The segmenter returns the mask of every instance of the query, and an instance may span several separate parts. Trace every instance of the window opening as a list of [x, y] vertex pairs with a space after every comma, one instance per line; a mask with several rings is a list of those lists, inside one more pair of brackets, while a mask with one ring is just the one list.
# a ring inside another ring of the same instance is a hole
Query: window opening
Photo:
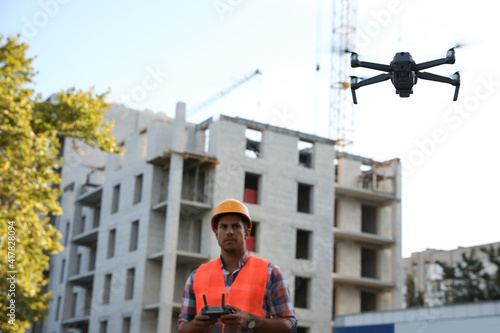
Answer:
[[102, 321], [101, 320], [100, 325], [99, 333], [107, 333], [107, 321]]
[[260, 158], [261, 156], [261, 148], [262, 136], [262, 132], [254, 129], [247, 128], [245, 132], [246, 141], [246, 145], [245, 156], [252, 158]]
[[85, 227], [86, 217], [84, 214], [82, 217], [81, 215], [80, 229], [80, 233], [84, 233], [85, 231]]
[[[123, 167], [124, 159], [124, 152], [121, 153], [116, 155], [115, 158], [115, 170], [118, 170], [122, 168]], [[123, 152], [124, 144], [123, 142], [118, 145], [118, 146]]]
[[121, 185], [116, 185], [113, 189], [112, 206], [112, 210], [111, 212], [112, 214], [117, 212], [119, 207], [120, 186]]
[[73, 295], [72, 302], [71, 313], [71, 317], [75, 317], [77, 313], [76, 312], [77, 309], [78, 293], [74, 292]]
[[147, 153], [147, 129], [146, 129], [142, 131], [141, 131], [139, 135], [138, 142], [137, 157], [139, 160], [146, 157]]
[[122, 323], [122, 333], [130, 333], [131, 322], [131, 318], [129, 317], [124, 317]]
[[100, 223], [100, 214], [101, 210], [100, 207], [96, 207], [94, 208], [93, 221], [93, 228], [95, 228], [99, 227]]
[[61, 302], [61, 296], [58, 296], [57, 301], [55, 317], [55, 318], [56, 323], [59, 319], [60, 308]]
[[62, 283], [64, 281], [65, 267], [66, 263], [66, 259], [62, 259], [61, 269], [60, 276], [60, 282]]
[[252, 221], [252, 227], [251, 232], [249, 238], [247, 238], [246, 242], [246, 246], [247, 250], [253, 252], [257, 252], [258, 250], [257, 238], [259, 227], [259, 223], [255, 221]]
[[109, 231], [108, 237], [108, 241], [107, 258], [111, 258], [114, 257], [115, 247], [116, 233], [116, 229], [113, 229]]
[[133, 251], [137, 250], [138, 244], [138, 239], [139, 225], [139, 221], [135, 221], [133, 222], [132, 223], [131, 229], [130, 240], [129, 251]]
[[244, 194], [244, 203], [258, 204], [259, 196], [259, 189], [260, 175], [249, 173], [245, 173], [245, 182], [244, 187], [245, 185]]
[[295, 277], [295, 298], [294, 303], [296, 307], [301, 308], [309, 308], [310, 303], [309, 299], [310, 289], [310, 278], [306, 278], [300, 277], [296, 276], [298, 277]]
[[310, 185], [299, 183], [298, 186], [298, 192], [297, 211], [307, 213], [312, 213], [312, 186]]
[[361, 251], [361, 276], [371, 278], [377, 278], [377, 251], [372, 249], [362, 248]]
[[127, 270], [125, 297], [125, 300], [128, 300], [133, 299], [134, 291], [135, 272], [135, 268], [131, 268]]
[[312, 157], [314, 144], [311, 142], [306, 141], [302, 140], [299, 140], [298, 143], [297, 147], [299, 152], [299, 165], [303, 167], [312, 168]]
[[96, 256], [96, 247], [95, 245], [90, 247], [89, 261], [89, 265], [88, 269], [89, 271], [93, 271], [95, 270]]
[[142, 195], [143, 179], [143, 174], [139, 174], [141, 175], [136, 176], [135, 180], [134, 199], [134, 204], [140, 203], [142, 199]]
[[375, 293], [365, 292], [361, 292], [361, 310], [362, 312], [369, 311], [373, 311], [377, 310], [377, 296]]
[[111, 287], [112, 279], [112, 275], [110, 274], [106, 274], [105, 276], [103, 294], [103, 304], [109, 304], [110, 302]]
[[361, 210], [362, 228], [362, 232], [370, 233], [373, 234], [377, 234], [377, 208], [375, 207], [370, 206], [362, 205]]
[[297, 229], [296, 236], [296, 258], [299, 259], [311, 259], [311, 238], [312, 232], [307, 230], [305, 230]]
[[81, 266], [82, 254], [80, 253], [78, 253], [77, 258], [75, 274], [78, 275], [80, 274]]

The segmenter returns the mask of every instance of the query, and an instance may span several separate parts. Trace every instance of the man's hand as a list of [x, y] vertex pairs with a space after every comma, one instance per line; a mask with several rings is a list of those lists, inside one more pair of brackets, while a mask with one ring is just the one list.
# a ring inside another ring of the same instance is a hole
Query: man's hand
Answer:
[[221, 316], [220, 320], [221, 318], [222, 323], [237, 331], [242, 330], [242, 329], [247, 327], [247, 325], [250, 320], [250, 315], [244, 311], [232, 305], [229, 305], [233, 310], [236, 313]]
[[193, 320], [180, 326], [179, 331], [182, 332], [205, 332], [207, 331], [217, 323], [217, 319], [210, 319], [210, 317], [206, 315], [202, 315], [200, 311], [194, 318]]

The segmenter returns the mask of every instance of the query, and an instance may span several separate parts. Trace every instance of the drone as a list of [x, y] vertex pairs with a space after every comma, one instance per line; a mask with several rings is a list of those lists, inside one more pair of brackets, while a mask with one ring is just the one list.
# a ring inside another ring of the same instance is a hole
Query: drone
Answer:
[[357, 53], [351, 51], [351, 68], [361, 67], [387, 72], [364, 80], [352, 75], [350, 85], [354, 104], [357, 104], [356, 91], [358, 88], [390, 79], [396, 90], [396, 93], [402, 98], [409, 97], [413, 92], [413, 87], [417, 82], [418, 78], [425, 80], [447, 83], [455, 86], [455, 91], [453, 101], [457, 101], [460, 84], [460, 76], [459, 72], [454, 73], [451, 78], [421, 71], [433, 67], [445, 64], [455, 64], [455, 51], [453, 47], [447, 51], [445, 58], [438, 59], [417, 64], [413, 59], [409, 52], [402, 52], [396, 53], [392, 61], [389, 65], [360, 61]]

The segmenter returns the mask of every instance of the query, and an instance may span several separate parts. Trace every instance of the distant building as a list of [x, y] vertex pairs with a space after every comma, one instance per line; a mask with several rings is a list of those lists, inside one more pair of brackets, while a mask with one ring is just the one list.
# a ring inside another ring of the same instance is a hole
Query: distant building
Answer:
[[363, 313], [357, 314], [338, 316], [335, 323], [334, 333], [418, 333], [422, 332], [429, 333], [441, 333], [445, 332], [462, 333], [478, 332], [485, 333], [497, 333], [500, 326], [500, 301], [485, 301], [474, 303], [466, 303], [443, 306], [412, 308], [411, 309]]
[[211, 213], [215, 205], [231, 196], [247, 203], [255, 226], [247, 246], [255, 255], [269, 259], [280, 267], [287, 277], [299, 324], [299, 332], [326, 332], [332, 330], [334, 315], [373, 310], [397, 309], [402, 304], [401, 213], [400, 163], [397, 159], [385, 162], [336, 152], [334, 142], [329, 139], [243, 119], [224, 116], [197, 124], [185, 122], [185, 104], [179, 103], [175, 119], [150, 112], [138, 112], [114, 104], [105, 117], [116, 120], [113, 134], [126, 152], [122, 155], [106, 154], [79, 144], [82, 155], [73, 150], [68, 139], [64, 147], [61, 189], [65, 190], [60, 201], [64, 213], [56, 218], [56, 225], [63, 235], [65, 250], [51, 258], [49, 287], [53, 300], [43, 327], [43, 332], [175, 332], [183, 287], [190, 272], [201, 264], [218, 257], [220, 250], [210, 226]]
[[484, 247], [488, 248], [492, 246], [496, 249], [500, 246], [500, 242], [487, 244], [468, 247], [462, 247], [452, 250], [447, 250], [427, 249], [421, 252], [412, 253], [410, 258], [404, 258], [403, 263], [405, 278], [407, 274], [411, 274], [415, 282], [416, 289], [424, 292], [424, 300], [426, 306], [443, 305], [442, 298], [445, 286], [442, 277], [442, 268], [435, 261], [440, 261], [450, 265], [458, 263], [463, 261], [462, 254], [470, 255], [473, 249], [477, 258], [483, 261], [486, 270], [493, 274], [497, 267], [488, 262], [487, 255], [479, 250]]

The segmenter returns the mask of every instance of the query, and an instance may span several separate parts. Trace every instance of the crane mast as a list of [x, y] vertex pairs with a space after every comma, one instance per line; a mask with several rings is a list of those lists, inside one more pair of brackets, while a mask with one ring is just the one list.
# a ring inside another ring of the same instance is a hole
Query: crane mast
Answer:
[[330, 131], [329, 136], [335, 139], [339, 150], [349, 152], [352, 147], [353, 140], [354, 120], [354, 110], [349, 98], [350, 80], [348, 76], [349, 58], [346, 54], [348, 50], [354, 50], [356, 7], [356, 0], [333, 0], [333, 23], [332, 36], [330, 93], [329, 128]]

